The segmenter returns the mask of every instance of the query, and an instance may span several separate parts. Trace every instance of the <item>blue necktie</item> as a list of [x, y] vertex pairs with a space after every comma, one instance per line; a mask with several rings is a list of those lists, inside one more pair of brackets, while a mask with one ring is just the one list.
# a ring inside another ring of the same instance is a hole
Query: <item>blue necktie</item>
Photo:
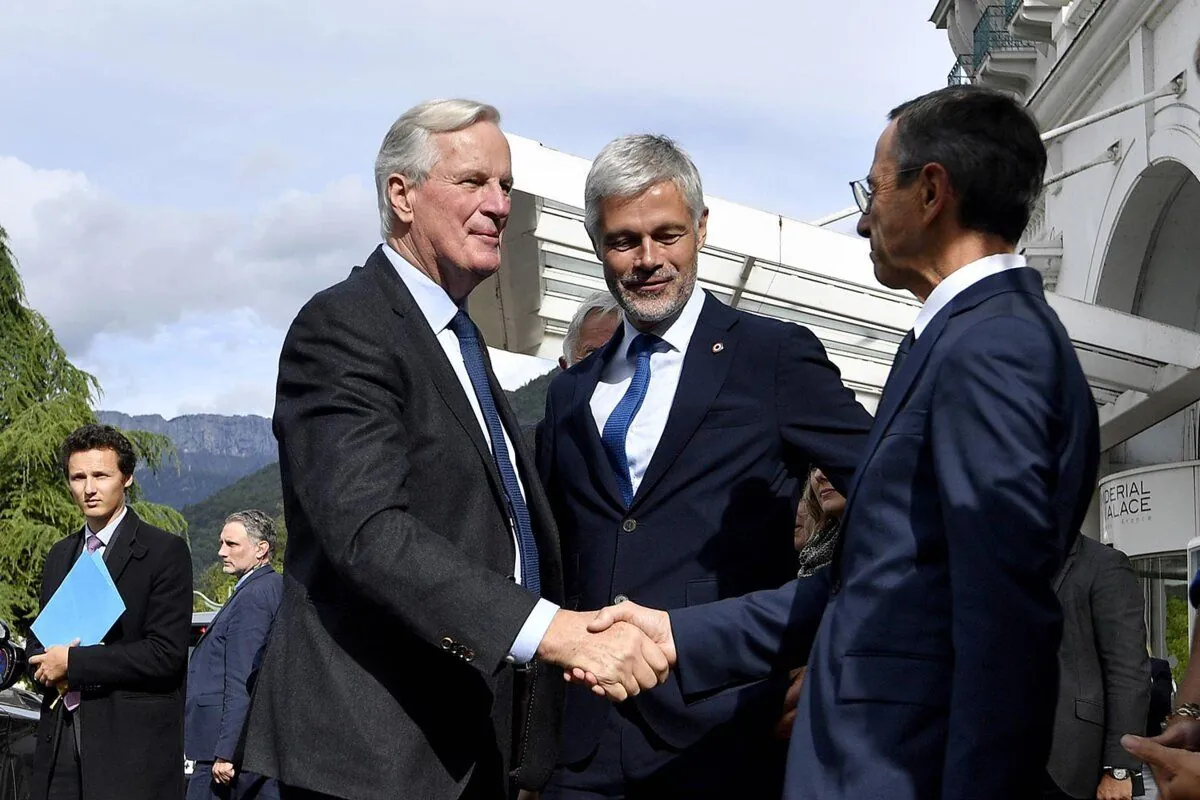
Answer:
[[537, 546], [533, 535], [530, 517], [507, 446], [502, 425], [493, 397], [477, 328], [466, 313], [459, 310], [448, 325], [458, 339], [462, 358], [479, 404], [491, 441], [493, 458], [501, 479], [508, 502], [509, 515], [516, 531], [523, 586], [535, 595], [540, 595], [540, 576]]
[[650, 358], [661, 339], [653, 334], [639, 334], [632, 342], [627, 355], [637, 358], [635, 371], [629, 387], [607, 420], [602, 433], [602, 442], [615, 470], [623, 500], [627, 507], [632, 504], [633, 492], [626, 449], [626, 441], [629, 429], [646, 396], [651, 376]]

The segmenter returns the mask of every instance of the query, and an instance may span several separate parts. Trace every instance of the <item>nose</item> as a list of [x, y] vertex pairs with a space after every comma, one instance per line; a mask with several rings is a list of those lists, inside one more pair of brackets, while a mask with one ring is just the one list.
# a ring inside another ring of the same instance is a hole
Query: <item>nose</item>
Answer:
[[870, 227], [868, 219], [869, 214], [863, 212], [860, 216], [856, 225], [856, 231], [862, 238], [870, 238]]
[[511, 212], [511, 196], [497, 183], [489, 183], [485, 189], [483, 198], [479, 209], [481, 213], [495, 221], [499, 229], [503, 229], [505, 223]]
[[85, 495], [90, 495], [95, 493], [96, 489], [96, 485], [94, 481], [91, 477], [85, 478], [84, 487], [84, 491]]
[[647, 235], [641, 241], [636, 255], [635, 268], [648, 271], [659, 269], [665, 262], [666, 248], [651, 236]]

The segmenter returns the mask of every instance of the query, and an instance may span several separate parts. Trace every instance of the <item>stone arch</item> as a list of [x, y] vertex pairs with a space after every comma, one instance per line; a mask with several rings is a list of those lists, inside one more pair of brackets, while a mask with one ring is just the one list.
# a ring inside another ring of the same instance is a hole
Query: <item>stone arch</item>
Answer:
[[1113, 222], [1103, 255], [1094, 301], [1098, 305], [1195, 330], [1200, 321], [1200, 181], [1186, 165], [1174, 159], [1162, 159], [1142, 171], [1133, 182]]

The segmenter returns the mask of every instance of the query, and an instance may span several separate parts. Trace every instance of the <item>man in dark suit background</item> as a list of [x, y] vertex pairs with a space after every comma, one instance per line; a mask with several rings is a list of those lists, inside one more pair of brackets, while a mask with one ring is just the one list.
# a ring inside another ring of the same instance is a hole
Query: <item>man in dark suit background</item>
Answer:
[[188, 785], [187, 800], [272, 800], [279, 797], [275, 780], [241, 770], [239, 747], [249, 701], [249, 692], [282, 597], [282, 578], [271, 565], [276, 539], [274, 521], [262, 511], [252, 509], [236, 512], [225, 519], [218, 552], [224, 573], [238, 578], [234, 590], [194, 648], [189, 663], [185, 712], [185, 756], [196, 763]]
[[298, 314], [283, 344], [274, 417], [288, 530], [282, 602], [251, 703], [244, 764], [247, 770], [279, 778], [283, 798], [334, 797], [356, 800], [499, 798], [543, 783], [554, 761], [563, 681], [558, 670], [540, 669], [535, 660], [594, 666], [618, 697], [659, 683], [667, 666], [662, 653], [634, 626], [601, 637], [587, 633], [585, 616], [564, 610], [558, 535], [517, 422], [491, 369], [480, 334], [464, 309], [471, 290], [499, 268], [513, 180], [509, 148], [495, 108], [466, 100], [425, 102], [402, 115], [385, 136], [375, 165], [384, 243], [344, 281], [316, 295]]
[[849, 490], [838, 554], [827, 575], [704, 607], [654, 613], [625, 603], [605, 611], [592, 628], [616, 619], [637, 620], [676, 660], [684, 694], [696, 696], [790, 667], [812, 647], [787, 761], [786, 798], [876, 800], [1036, 798], [1042, 788], [1053, 726], [1062, 612], [1051, 585], [1091, 503], [1098, 462], [1098, 422], [1094, 401], [1066, 332], [1044, 298], [1040, 276], [1013, 253], [1042, 187], [1046, 156], [1035, 121], [1007, 95], [979, 87], [956, 85], [897, 107], [877, 146], [869, 177], [853, 184], [878, 281], [891, 288], [909, 290], [924, 304], [889, 374], [865, 454]]
[[[809, 329], [732, 309], [696, 287], [698, 256], [705, 239], [708, 214], [697, 169], [683, 150], [663, 136], [637, 135], [613, 140], [595, 158], [585, 187], [585, 222], [611, 292], [626, 316], [607, 345], [552, 382], [539, 452], [539, 465], [562, 537], [569, 605], [586, 611], [627, 599], [664, 608], [694, 605], [782, 584], [795, 576], [793, 530], [797, 501], [810, 464], [818, 463], [844, 490], [861, 455], [870, 421]], [[568, 690], [561, 764], [543, 798], [706, 797], [778, 798], [787, 744], [771, 737], [770, 726], [780, 713], [787, 681], [779, 680], [726, 692], [687, 707], [674, 680], [617, 708], [577, 686]]]
[[71, 493], [87, 522], [82, 530], [56, 543], [46, 557], [40, 598], [43, 608], [83, 552], [100, 552], [126, 608], [100, 645], [86, 646], [31, 641], [33, 678], [45, 687], [36, 743], [33, 800], [160, 800], [183, 795], [183, 704], [193, 587], [190, 554], [185, 540], [141, 521], [125, 503], [125, 490], [132, 484], [137, 458], [130, 441], [116, 429], [105, 425], [86, 425], [70, 434], [61, 447], [61, 462]]
[[1131, 733], [1140, 734], [1145, 725], [1150, 693], [1150, 676], [1142, 595], [1132, 566], [1125, 554], [1080, 534], [1076, 537], [1067, 558], [1053, 584], [1064, 613], [1063, 636], [1059, 654], [1059, 687], [1052, 748], [1047, 768], [1046, 800], [1127, 800], [1134, 796], [1134, 780], [1142, 764], [1120, 745], [1121, 736]]

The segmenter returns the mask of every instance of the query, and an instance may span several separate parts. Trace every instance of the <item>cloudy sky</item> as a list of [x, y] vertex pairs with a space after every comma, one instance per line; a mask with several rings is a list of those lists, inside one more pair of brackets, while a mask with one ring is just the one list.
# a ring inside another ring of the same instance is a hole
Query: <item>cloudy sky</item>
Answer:
[[[0, 60], [0, 225], [6, 228], [33, 306], [46, 315], [75, 362], [98, 376], [105, 391], [99, 407], [134, 413], [270, 413], [278, 349], [291, 316], [307, 298], [363, 261], [378, 240], [370, 171], [381, 136], [402, 110], [432, 96], [468, 96], [498, 105], [508, 130], [566, 152], [590, 157], [613, 136], [636, 131], [662, 131], [680, 140], [699, 164], [709, 194], [804, 221], [850, 205], [846, 181], [863, 176], [887, 110], [901, 100], [943, 85], [953, 57], [944, 34], [927, 22], [934, 0], [811, 0], [540, 2], [317, 0], [52, 0], [7, 4]], [[502, 362], [502, 381], [514, 386], [551, 365], [512, 357]]]

